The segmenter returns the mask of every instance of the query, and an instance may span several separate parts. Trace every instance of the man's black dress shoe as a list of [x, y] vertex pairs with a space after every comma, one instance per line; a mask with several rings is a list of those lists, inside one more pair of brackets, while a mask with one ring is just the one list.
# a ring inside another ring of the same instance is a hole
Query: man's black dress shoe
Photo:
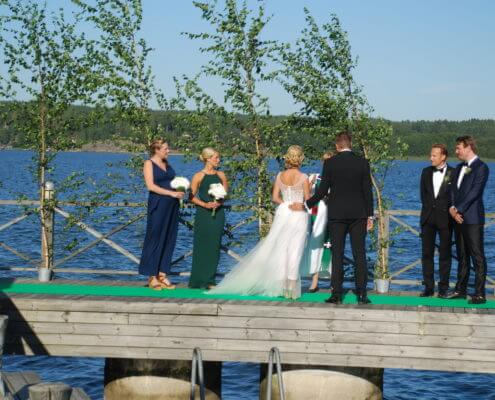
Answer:
[[464, 293], [454, 291], [448, 298], [451, 299], [466, 299], [467, 295]]
[[483, 296], [472, 296], [470, 300], [467, 302], [470, 304], [485, 304], [486, 302], [486, 298]]
[[310, 293], [315, 293], [319, 291], [319, 287], [317, 285], [315, 288], [311, 288], [307, 291]]
[[358, 304], [363, 305], [367, 304], [371, 304], [371, 302], [368, 297], [367, 294], [362, 294], [357, 296]]
[[438, 298], [445, 299], [449, 299], [449, 297], [448, 293], [444, 291], [440, 291], [437, 296]]
[[432, 290], [426, 289], [418, 296], [423, 297], [432, 297], [434, 295], [434, 291]]
[[336, 304], [341, 304], [342, 302], [342, 297], [341, 295], [333, 294], [329, 298], [325, 300], [325, 303]]

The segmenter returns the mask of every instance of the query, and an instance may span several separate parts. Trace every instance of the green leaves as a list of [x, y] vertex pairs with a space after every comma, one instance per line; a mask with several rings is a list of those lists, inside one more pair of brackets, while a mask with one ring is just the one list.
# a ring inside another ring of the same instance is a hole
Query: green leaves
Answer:
[[281, 50], [281, 60], [283, 64], [283, 73], [279, 77], [280, 82], [286, 90], [300, 106], [300, 110], [291, 121], [302, 132], [303, 136], [308, 138], [306, 142], [319, 143], [315, 148], [309, 147], [308, 156], [314, 159], [320, 158], [323, 151], [333, 146], [333, 138], [335, 134], [347, 128], [352, 114], [354, 107], [364, 102], [359, 89], [354, 82], [352, 75], [356, 63], [351, 54], [350, 46], [346, 33], [342, 28], [338, 19], [334, 14], [330, 14], [330, 21], [320, 27], [308, 10], [304, 8], [306, 26], [302, 31], [294, 46], [287, 44]]
[[[258, 218], [260, 230], [270, 221], [272, 176], [268, 172], [268, 158], [280, 152], [279, 144], [285, 134], [269, 118], [270, 112], [267, 97], [262, 95], [259, 90], [259, 85], [263, 82], [273, 81], [280, 72], [271, 66], [277, 58], [280, 46], [277, 42], [263, 39], [263, 35], [270, 18], [266, 17], [264, 3], [260, 2], [256, 10], [250, 10], [245, 2], [240, 4], [234, 0], [225, 0], [221, 8], [217, 1], [205, 2], [193, 2], [194, 6], [200, 10], [202, 18], [211, 26], [210, 32], [194, 33], [184, 33], [190, 39], [203, 41], [203, 46], [199, 49], [210, 56], [208, 63], [202, 66], [200, 73], [194, 78], [183, 77], [176, 80], [177, 88], [177, 97], [172, 104], [184, 108], [181, 121], [184, 139], [181, 143], [188, 154], [198, 154], [202, 147], [214, 145], [224, 156], [223, 165], [232, 184], [231, 189], [234, 198], [253, 211]], [[205, 77], [216, 77], [221, 80], [224, 104], [220, 105], [200, 87], [200, 80]], [[193, 103], [195, 112], [185, 112], [186, 105]], [[278, 134], [279, 140], [273, 140]]]
[[110, 119], [109, 123], [124, 125], [126, 129], [127, 149], [132, 152], [143, 153], [155, 136], [161, 136], [164, 132], [162, 127], [154, 121], [150, 104], [155, 103], [162, 109], [168, 109], [169, 104], [162, 92], [155, 86], [153, 73], [148, 62], [149, 55], [153, 50], [140, 35], [142, 20], [142, 5], [140, 0], [100, 0], [90, 3], [83, 0], [74, 1], [80, 10], [81, 15], [85, 22], [92, 25], [99, 33], [98, 41], [94, 43], [92, 50], [93, 57], [97, 60], [99, 85], [98, 100], [100, 105], [108, 110], [105, 117]]
[[[70, 133], [87, 122], [68, 112], [69, 107], [74, 103], [94, 105], [93, 97], [96, 87], [94, 80], [96, 70], [90, 49], [93, 43], [86, 39], [79, 26], [80, 20], [78, 15], [72, 15], [68, 21], [62, 9], [48, 13], [46, 6], [36, 1], [11, 0], [2, 2], [0, 6], [2, 18], [0, 28], [0, 52], [7, 67], [7, 75], [0, 78], [0, 99], [9, 101], [7, 108], [13, 117], [10, 121], [11, 126], [26, 136], [24, 140], [30, 148], [37, 150], [39, 157], [38, 176], [44, 176], [43, 170], [48, 166], [47, 150], [55, 151], [65, 149], [75, 145]], [[31, 100], [23, 103], [16, 100], [19, 95], [27, 95]]]
[[[153, 125], [149, 103], [154, 97], [160, 105], [164, 103], [163, 95], [153, 86], [153, 77], [146, 59], [151, 50], [144, 40], [138, 36], [142, 20], [142, 9], [140, 0], [99, 0], [90, 4], [82, 0], [74, 0], [75, 11], [70, 13], [61, 8], [54, 12], [48, 11], [46, 4], [33, 0], [8, 0], [0, 2], [0, 53], [6, 66], [6, 75], [0, 77], [0, 100], [2, 104], [2, 121], [8, 120], [9, 127], [24, 135], [23, 142], [36, 151], [35, 168], [36, 178], [41, 187], [40, 196], [44, 210], [43, 188], [53, 169], [53, 160], [57, 151], [72, 148], [77, 145], [73, 132], [110, 120], [121, 125], [126, 124], [132, 128], [130, 137], [133, 150], [141, 150], [160, 129]], [[98, 182], [92, 193], [95, 198], [106, 199], [119, 191], [109, 183]], [[70, 175], [65, 181], [56, 183], [58, 189], [77, 193], [83, 178]], [[90, 39], [86, 35], [87, 24], [93, 24], [97, 33], [96, 38]], [[29, 97], [27, 102], [18, 102], [18, 96]]]
[[[371, 118], [372, 109], [369, 105], [361, 87], [354, 82], [353, 73], [358, 61], [352, 56], [347, 33], [343, 30], [336, 15], [330, 14], [330, 21], [319, 26], [308, 10], [304, 9], [306, 17], [306, 25], [294, 46], [286, 45], [281, 53], [281, 57], [284, 68], [279, 78], [282, 85], [300, 106], [300, 111], [295, 115], [288, 122], [306, 138], [305, 151], [308, 156], [314, 159], [318, 159], [323, 151], [333, 146], [333, 138], [338, 131], [347, 130], [352, 131], [354, 150], [360, 152], [370, 161], [373, 185], [379, 218], [373, 239], [377, 253], [376, 274], [385, 277], [388, 273], [388, 249], [391, 243], [385, 215], [389, 202], [383, 195], [386, 175], [395, 157], [404, 155], [408, 147], [393, 135], [392, 127], [384, 120]], [[308, 147], [307, 142], [315, 144]]]

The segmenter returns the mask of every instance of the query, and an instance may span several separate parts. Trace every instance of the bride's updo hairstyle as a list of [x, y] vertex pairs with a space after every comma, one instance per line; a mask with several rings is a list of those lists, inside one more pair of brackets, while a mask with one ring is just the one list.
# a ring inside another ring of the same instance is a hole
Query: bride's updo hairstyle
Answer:
[[200, 161], [204, 162], [204, 163], [216, 154], [219, 155], [221, 154], [218, 151], [211, 147], [204, 147], [199, 157]]
[[288, 149], [285, 155], [284, 154], [285, 166], [287, 168], [297, 168], [301, 166], [303, 162], [304, 158], [304, 155], [302, 147], [298, 145], [291, 145]]
[[167, 144], [167, 141], [161, 138], [157, 138], [153, 140], [149, 146], [149, 152], [150, 156], [153, 156], [156, 152], [158, 150], [165, 144]]

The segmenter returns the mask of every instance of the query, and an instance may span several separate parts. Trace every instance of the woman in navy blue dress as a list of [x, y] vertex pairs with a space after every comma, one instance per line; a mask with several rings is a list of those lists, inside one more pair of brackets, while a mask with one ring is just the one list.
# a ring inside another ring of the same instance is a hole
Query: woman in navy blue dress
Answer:
[[147, 225], [142, 254], [139, 267], [139, 273], [149, 277], [148, 283], [149, 287], [156, 290], [167, 289], [174, 289], [175, 285], [171, 284], [167, 277], [170, 271], [172, 258], [177, 236], [179, 213], [179, 199], [183, 198], [184, 194], [171, 188], [170, 183], [175, 177], [175, 172], [167, 160], [169, 149], [168, 144], [164, 141], [159, 139], [152, 142], [150, 146], [150, 159], [144, 162], [143, 172], [146, 185], [149, 191], [147, 217]]

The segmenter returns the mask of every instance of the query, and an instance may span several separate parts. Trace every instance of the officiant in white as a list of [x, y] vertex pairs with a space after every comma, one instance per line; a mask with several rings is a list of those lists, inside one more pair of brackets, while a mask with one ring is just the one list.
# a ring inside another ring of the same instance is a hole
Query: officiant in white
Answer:
[[[310, 228], [307, 242], [303, 256], [302, 256], [300, 269], [302, 277], [312, 277], [312, 282], [308, 291], [313, 294], [319, 290], [319, 277], [329, 277], [331, 272], [331, 255], [330, 244], [328, 234], [328, 218], [327, 199], [323, 198], [316, 206], [311, 209], [311, 220], [312, 224]], [[317, 189], [321, 181], [321, 174], [312, 174], [309, 178], [313, 194]], [[323, 163], [335, 154], [331, 151], [326, 151], [321, 158]]]

